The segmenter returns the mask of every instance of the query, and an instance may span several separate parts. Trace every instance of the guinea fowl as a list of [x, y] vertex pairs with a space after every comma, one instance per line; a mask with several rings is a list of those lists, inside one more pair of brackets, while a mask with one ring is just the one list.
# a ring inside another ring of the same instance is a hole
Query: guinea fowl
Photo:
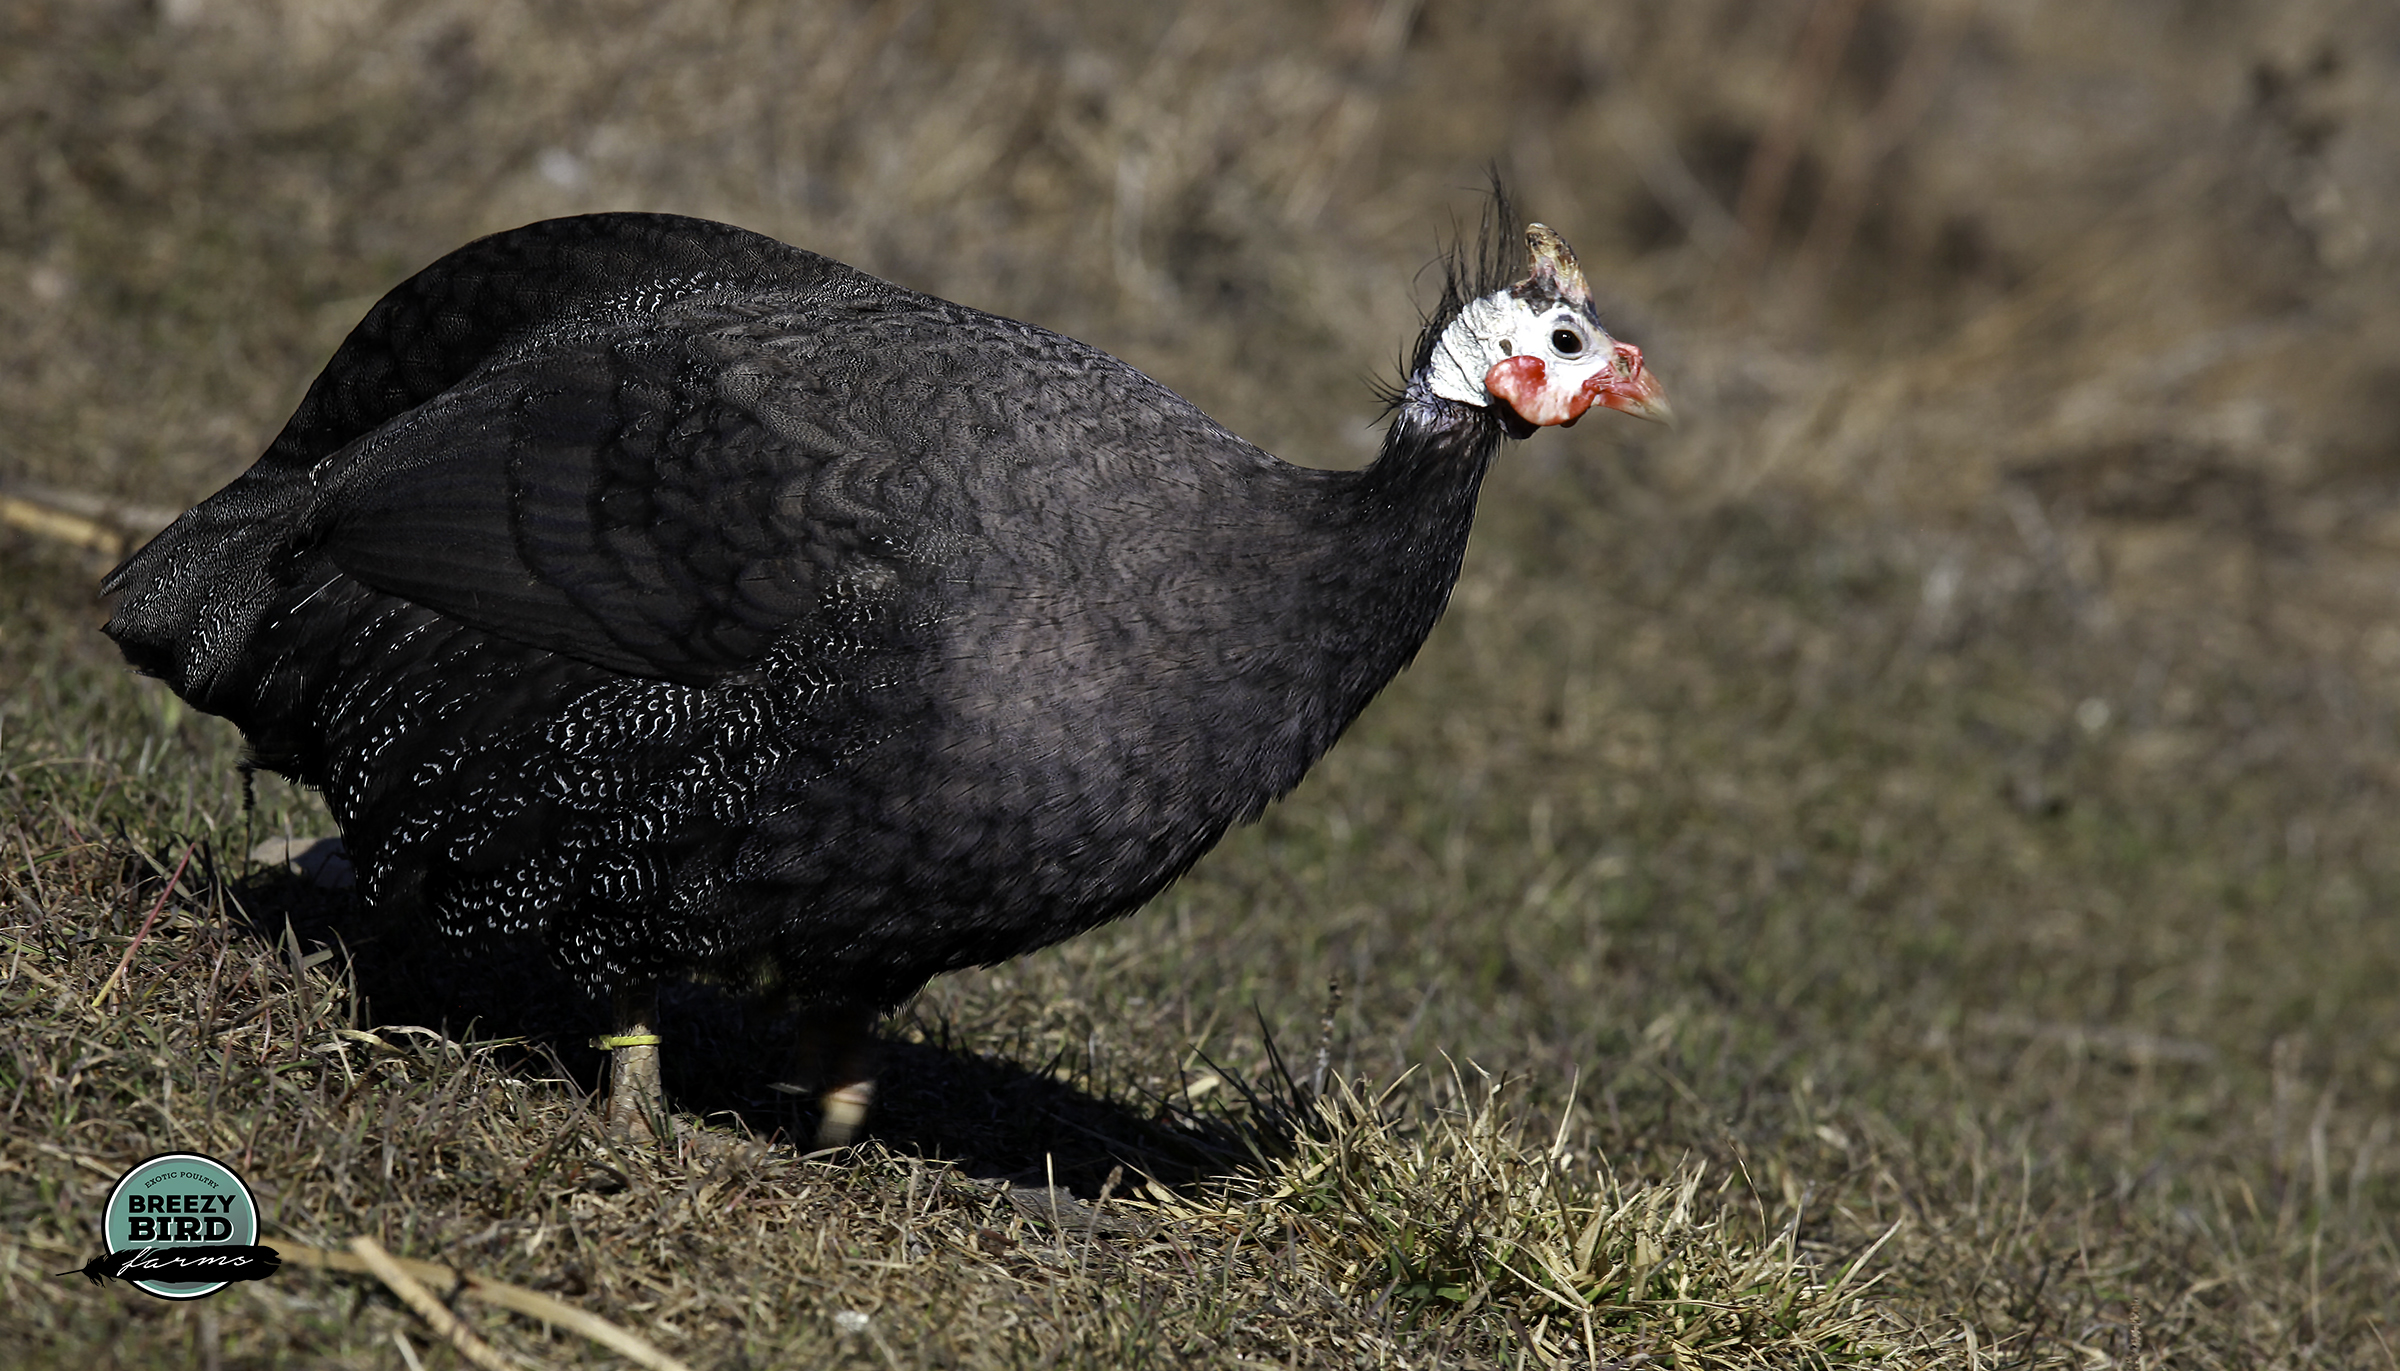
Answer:
[[610, 1126], [661, 1119], [655, 1004], [661, 979], [699, 974], [786, 998], [808, 1021], [826, 1145], [849, 1138], [872, 1094], [867, 1030], [939, 972], [1011, 958], [1133, 911], [1295, 783], [1427, 638], [1457, 578], [1480, 485], [1500, 443], [1602, 406], [1663, 421], [1668, 409], [1638, 350], [1603, 331], [1568, 246], [1532, 224], [1529, 272], [1510, 285], [1503, 245], [1450, 260], [1444, 296], [1418, 340], [1375, 462], [1357, 472], [1297, 468], [1246, 443], [1140, 372], [1073, 339], [906, 290], [766, 237], [706, 220], [606, 213], [539, 223], [467, 244], [390, 291], [346, 339], [263, 457], [112, 571], [110, 634], [133, 665], [243, 729], [255, 762], [323, 792], [370, 906], [457, 939], [534, 936], [562, 969], [612, 1002]]

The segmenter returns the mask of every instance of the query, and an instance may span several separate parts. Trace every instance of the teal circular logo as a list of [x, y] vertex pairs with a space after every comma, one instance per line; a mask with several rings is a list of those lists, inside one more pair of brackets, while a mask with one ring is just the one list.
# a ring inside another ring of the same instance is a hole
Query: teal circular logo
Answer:
[[[150, 1294], [169, 1299], [201, 1299], [244, 1275], [235, 1272], [240, 1260], [222, 1249], [251, 1249], [257, 1242], [259, 1227], [257, 1205], [245, 1184], [229, 1167], [207, 1156], [174, 1152], [148, 1158], [123, 1175], [109, 1196], [103, 1220], [103, 1238], [120, 1276]], [[229, 1279], [189, 1279], [193, 1270], [223, 1259]], [[185, 1277], [174, 1280], [145, 1279], [141, 1274], [146, 1265]]]

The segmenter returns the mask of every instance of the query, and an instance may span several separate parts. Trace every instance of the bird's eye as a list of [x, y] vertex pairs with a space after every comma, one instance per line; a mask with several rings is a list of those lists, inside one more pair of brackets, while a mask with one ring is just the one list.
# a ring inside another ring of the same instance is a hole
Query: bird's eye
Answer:
[[1579, 335], [1572, 330], [1563, 327], [1554, 330], [1550, 340], [1554, 350], [1562, 356], [1573, 356], [1583, 349], [1583, 341]]

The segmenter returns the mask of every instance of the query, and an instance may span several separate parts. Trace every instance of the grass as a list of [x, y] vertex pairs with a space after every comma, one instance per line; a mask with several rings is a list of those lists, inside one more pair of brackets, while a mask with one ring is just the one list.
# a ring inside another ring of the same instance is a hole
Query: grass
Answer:
[[[339, 1248], [354, 1234], [604, 1309], [708, 1364], [811, 1362], [862, 1332], [935, 1359], [1055, 1359], [1115, 1366], [1157, 1357], [1365, 1353], [1380, 1362], [1490, 1349], [1496, 1321], [1554, 1359], [1672, 1351], [1680, 1365], [1740, 1365], [1785, 1352], [1808, 1364], [1848, 1363], [1895, 1332], [1797, 1253], [1795, 1222], [1757, 1243], [1720, 1233], [1721, 1192], [1696, 1165], [1661, 1183], [1626, 1184], [1566, 1137], [1528, 1141], [1493, 1083], [1454, 1079], [1417, 1123], [1344, 1085], [1302, 1110], [1287, 1076], [1275, 1096], [1216, 1111], [1159, 1099], [1145, 1119], [1085, 1097], [1082, 1108], [1138, 1135], [1083, 1144], [1009, 1185], [983, 1176], [993, 1151], [950, 1162], [879, 1144], [837, 1157], [803, 1157], [721, 1128], [669, 1154], [610, 1145], [585, 1101], [589, 1083], [527, 1057], [522, 1040], [462, 1041], [420, 1026], [372, 1023], [327, 954], [227, 926], [239, 894], [209, 889], [217, 918], [178, 911], [136, 939], [98, 911], [104, 896], [161, 887], [168, 872], [133, 878], [103, 845], [60, 846], [46, 888], [73, 918], [12, 929], [12, 1175], [52, 1168], [87, 1179], [15, 1193], [17, 1291], [66, 1318], [24, 1330], [33, 1364], [70, 1363], [96, 1332], [171, 1353], [187, 1337], [202, 1357], [357, 1362], [414, 1331], [406, 1315], [329, 1276], [287, 1271], [270, 1286], [244, 1287], [236, 1331], [121, 1291], [63, 1290], [40, 1271], [87, 1246], [89, 1190], [111, 1178], [103, 1160], [167, 1136], [230, 1161], [258, 1188], [281, 1242]], [[1253, 1144], [1213, 1178], [1171, 1188], [1112, 1163], [1096, 1208], [1059, 1183], [1097, 1157], [1190, 1158], [1230, 1139]], [[898, 1132], [914, 1122], [964, 1138], [971, 1090], [897, 1103]], [[487, 1328], [494, 1343], [540, 1360], [567, 1352], [530, 1321]], [[971, 1077], [976, 1063], [903, 1053], [915, 1076]], [[132, 943], [135, 991], [92, 995]], [[1044, 1111], [1050, 1128], [1075, 1122], [1073, 1104]]]
[[[669, 997], [670, 1095], [707, 1126], [671, 1154], [609, 1146], [591, 1126], [598, 1010], [530, 960], [466, 966], [245, 855], [266, 836], [325, 832], [322, 809], [269, 777], [246, 805], [231, 731], [127, 675], [98, 635], [87, 556], [0, 530], [0, 1345], [27, 1366], [463, 1365], [379, 1280], [311, 1266], [186, 1307], [54, 1276], [93, 1255], [96, 1203], [124, 1165], [170, 1146], [223, 1155], [259, 1190], [274, 1242], [338, 1252], [353, 1239], [569, 1302], [695, 1365], [2385, 1366], [2400, 1302], [2400, 858], [2400, 655], [2392, 265], [2359, 226], [2389, 221], [2386, 43], [2279, 9], [1862, 4], [1812, 102], [1785, 97], [1808, 6], [1523, 7], [1506, 27], [1449, 3], [1271, 8], [1223, 0], [1161, 25], [1104, 5], [194, 6], [29, 5], [12, 14], [0, 163], [25, 194], [1, 207], [0, 478], [179, 506], [246, 464], [374, 292], [466, 236], [552, 212], [631, 206], [713, 214], [1110, 346], [1275, 451], [1326, 462], [1358, 456], [1373, 372], [1410, 333], [1409, 278], [1493, 155], [1612, 295], [1606, 317], [1647, 348], [1689, 426], [1669, 437], [1596, 422], [1516, 448], [1496, 472], [1452, 611], [1418, 660], [1301, 789], [1136, 917], [1032, 958], [942, 979], [886, 1029], [894, 1064], [864, 1147], [807, 1157], [754, 1046], [777, 1026], [698, 988]], [[608, 1363], [584, 1335], [467, 1299], [461, 1316], [504, 1355], [553, 1366]], [[1778, 205], [1738, 205], [1752, 151], [1771, 140], [1792, 158]]]

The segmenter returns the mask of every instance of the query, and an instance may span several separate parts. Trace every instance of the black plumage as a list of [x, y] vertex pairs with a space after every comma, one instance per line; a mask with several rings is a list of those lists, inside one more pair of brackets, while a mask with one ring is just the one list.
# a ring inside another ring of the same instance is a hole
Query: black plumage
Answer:
[[258, 764], [320, 789], [341, 827], [363, 896], [386, 913], [461, 938], [530, 933], [576, 978], [620, 992], [695, 972], [773, 990], [841, 1021], [893, 1007], [940, 971], [1008, 958], [1133, 910], [1298, 779], [1423, 642], [1455, 582], [1480, 482], [1515, 413], [1437, 396], [1426, 379], [1441, 333], [1488, 283], [1453, 279], [1394, 404], [1380, 459], [1357, 473], [1296, 468], [1254, 448], [1136, 370], [1071, 339], [903, 289], [756, 234], [672, 215], [606, 214], [541, 223], [466, 245], [392, 290], [348, 337], [261, 460], [113, 571], [110, 633], [132, 664], [245, 731]]

